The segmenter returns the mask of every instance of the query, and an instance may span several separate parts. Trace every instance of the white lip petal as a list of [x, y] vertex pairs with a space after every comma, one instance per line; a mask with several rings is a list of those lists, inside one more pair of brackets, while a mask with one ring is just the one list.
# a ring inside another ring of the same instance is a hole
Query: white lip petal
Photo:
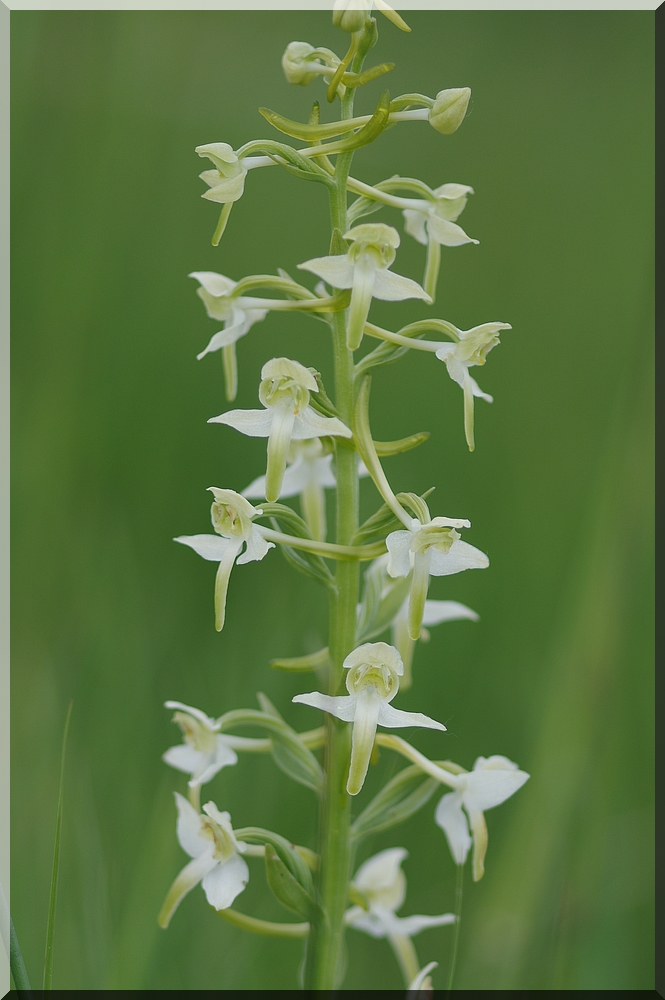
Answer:
[[456, 791], [443, 796], [438, 805], [435, 812], [435, 822], [444, 830], [453, 858], [457, 864], [464, 864], [472, 843], [467, 820], [461, 808], [462, 798], [462, 792]]
[[455, 540], [447, 554], [439, 553], [435, 548], [431, 548], [432, 556], [429, 574], [436, 576], [451, 575], [471, 568], [488, 568], [489, 560], [485, 553], [473, 546], [461, 540]]
[[327, 712], [343, 721], [348, 722], [354, 721], [356, 705], [356, 698], [351, 696], [330, 696], [317, 692], [296, 695], [292, 700], [295, 703], [305, 704]]
[[217, 738], [216, 750], [209, 763], [200, 773], [193, 772], [193, 776], [189, 783], [190, 787], [193, 787], [207, 783], [222, 769], [227, 766], [231, 766], [236, 764], [238, 760], [237, 755], [233, 749], [227, 745], [223, 736], [219, 735]]
[[230, 540], [217, 535], [202, 534], [191, 536], [178, 536], [174, 540], [191, 548], [203, 558], [209, 561], [220, 562], [224, 557], [229, 545], [235, 544]]
[[400, 847], [385, 849], [366, 861], [360, 866], [353, 879], [353, 883], [363, 892], [367, 891], [371, 892], [391, 887], [397, 880], [401, 864], [408, 855], [408, 851]]
[[315, 258], [298, 265], [299, 269], [310, 271], [325, 281], [336, 289], [351, 289], [353, 282], [354, 265], [348, 260], [347, 254]]
[[367, 773], [374, 744], [377, 724], [383, 704], [382, 699], [374, 687], [368, 687], [361, 690], [356, 699], [351, 756], [347, 786], [347, 792], [351, 795], [357, 795], [362, 788]]
[[234, 900], [245, 888], [249, 879], [249, 870], [245, 860], [235, 853], [229, 860], [222, 864], [218, 864], [203, 877], [202, 887], [210, 904], [218, 910], [229, 908]]
[[244, 410], [238, 409], [232, 410], [215, 417], [209, 418], [208, 423], [218, 423], [232, 427], [247, 436], [256, 437], [269, 437], [273, 419], [273, 412], [268, 408], [261, 410]]
[[217, 863], [212, 856], [212, 845], [209, 845], [209, 850], [195, 858], [185, 866], [176, 878], [169, 890], [159, 915], [158, 922], [162, 928], [166, 928], [179, 904], [186, 894], [194, 888]]
[[414, 727], [434, 729], [442, 731], [446, 731], [446, 727], [442, 724], [421, 713], [406, 712], [396, 709], [391, 705], [384, 702], [381, 706], [379, 713], [378, 724], [386, 728], [403, 728]]
[[238, 341], [243, 336], [248, 332], [249, 326], [244, 317], [241, 322], [225, 327], [224, 329], [214, 334], [205, 349], [197, 355], [197, 360], [201, 360], [206, 355]]

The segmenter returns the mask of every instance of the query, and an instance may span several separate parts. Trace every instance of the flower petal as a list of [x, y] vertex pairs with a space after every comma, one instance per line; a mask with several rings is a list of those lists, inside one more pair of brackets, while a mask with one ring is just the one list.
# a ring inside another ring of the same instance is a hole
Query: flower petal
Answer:
[[389, 534], [386, 539], [386, 544], [389, 554], [387, 571], [392, 578], [408, 576], [411, 571], [411, 545], [414, 534], [408, 530], [399, 530]]
[[290, 400], [272, 407], [272, 422], [268, 440], [266, 478], [266, 499], [270, 502], [275, 502], [279, 497], [295, 420], [294, 403]]
[[220, 562], [224, 557], [225, 552], [230, 544], [233, 544], [230, 539], [224, 538], [217, 535], [201, 534], [191, 536], [178, 536], [172, 540], [188, 546], [205, 559], [209, 561]]
[[214, 755], [209, 760], [208, 766], [201, 770], [200, 773], [194, 772], [192, 778], [188, 784], [192, 788], [209, 782], [219, 771], [225, 767], [234, 765], [238, 762], [238, 758], [235, 752], [227, 743], [223, 735], [218, 735], [216, 739], [216, 749]]
[[267, 541], [261, 532], [260, 527], [253, 524], [249, 537], [246, 540], [246, 550], [237, 560], [238, 565], [245, 564], [251, 561], [259, 561], [263, 559], [270, 549], [275, 547], [274, 543]]
[[242, 545], [242, 539], [238, 540], [233, 539], [227, 548], [219, 565], [215, 580], [214, 600], [215, 618], [215, 627], [217, 631], [222, 631], [225, 619], [225, 610], [227, 593], [230, 576], [235, 560]]
[[436, 576], [451, 575], [472, 568], [488, 568], [490, 559], [484, 553], [475, 547], [457, 538], [453, 543], [448, 553], [444, 554], [433, 548], [430, 569], [430, 574]]
[[361, 791], [368, 769], [373, 749], [378, 719], [384, 703], [382, 698], [374, 687], [368, 687], [361, 690], [357, 696], [355, 709], [351, 756], [347, 786], [348, 795], [356, 795]]
[[426, 600], [423, 618], [423, 625], [431, 627], [444, 622], [463, 619], [469, 619], [474, 621], [478, 621], [479, 617], [477, 613], [463, 604], [453, 601], [442, 601]]
[[424, 610], [429, 585], [430, 567], [432, 556], [432, 549], [429, 547], [423, 551], [415, 552], [413, 562], [413, 574], [410, 591], [408, 611], [408, 629], [409, 637], [415, 641], [420, 637], [422, 626]]
[[354, 267], [345, 254], [315, 258], [298, 265], [299, 269], [310, 271], [330, 284], [334, 289], [350, 289], [353, 285], [353, 277]]
[[379, 892], [384, 893], [391, 890], [398, 890], [393, 904], [393, 900], [383, 904], [396, 911], [400, 907], [404, 899], [405, 880], [401, 871], [401, 864], [408, 855], [408, 851], [400, 847], [385, 849], [367, 860], [360, 866], [353, 879], [353, 883], [356, 887], [369, 896]]
[[249, 410], [235, 409], [209, 419], [207, 423], [218, 423], [230, 426], [248, 436], [255, 437], [269, 437], [273, 419], [273, 413], [271, 409], [266, 408], [261, 410]]
[[202, 760], [207, 761], [208, 755], [196, 750], [191, 746], [187, 744], [180, 744], [168, 749], [162, 756], [162, 760], [169, 765], [183, 772], [191, 775], [195, 774], [201, 765]]
[[452, 247], [470, 243], [479, 244], [478, 240], [469, 237], [460, 226], [453, 222], [443, 218], [433, 212], [428, 219], [428, 233], [439, 243], [445, 246]]
[[238, 854], [234, 854], [229, 860], [222, 864], [218, 864], [203, 877], [202, 887], [210, 904], [217, 910], [225, 909], [231, 906], [234, 900], [245, 888], [249, 879], [249, 870], [246, 862]]
[[401, 728], [414, 727], [434, 729], [442, 731], [446, 731], [446, 727], [442, 724], [421, 713], [407, 712], [395, 709], [391, 704], [382, 703], [379, 714], [378, 724], [386, 728]]
[[350, 696], [330, 696], [317, 692], [296, 695], [292, 700], [295, 703], [305, 704], [327, 712], [345, 722], [353, 722], [355, 717], [356, 703], [356, 697]]
[[366, 253], [360, 255], [355, 263], [353, 283], [347, 326], [347, 346], [349, 350], [356, 351], [362, 340], [365, 325], [371, 304], [377, 270], [377, 262], [373, 255]]
[[456, 791], [443, 796], [438, 805], [435, 812], [435, 821], [445, 833], [454, 861], [458, 864], [464, 864], [473, 840], [469, 833], [468, 823], [461, 807], [462, 803], [462, 791]]
[[517, 770], [482, 769], [472, 771], [465, 775], [466, 787], [464, 794], [464, 806], [470, 810], [485, 811], [502, 803], [516, 792], [530, 777], [525, 771]]
[[[209, 717], [199, 709], [184, 704], [178, 701], [169, 700], [163, 704], [165, 708], [185, 711], [203, 724], [206, 728], [214, 730], [220, 727], [214, 718]], [[479, 760], [485, 760], [485, 758], [479, 758]], [[218, 537], [216, 536], [205, 536], [208, 537]]]
[[324, 436], [338, 436], [348, 438], [352, 437], [352, 431], [337, 418], [324, 416], [315, 411], [312, 406], [308, 406], [296, 416], [292, 436], [292, 440], [304, 440]]
[[483, 392], [480, 388], [475, 380], [469, 375], [468, 377], [471, 387], [473, 396], [480, 398], [490, 403], [494, 402], [493, 401], [493, 397], [490, 395]]
[[425, 223], [428, 217], [428, 213], [410, 209], [405, 209], [403, 213], [405, 220], [405, 231], [423, 245], [427, 246], [428, 238], [425, 229]]
[[176, 831], [179, 842], [184, 851], [194, 858], [198, 857], [210, 847], [210, 839], [201, 836], [201, 817], [188, 800], [177, 792], [174, 793], [178, 814]]
[[225, 276], [215, 272], [201, 271], [203, 272], [191, 272], [188, 276], [198, 281], [202, 288], [212, 296], [218, 298], [229, 292], [235, 287], [237, 283], [231, 279]]
[[381, 269], [376, 272], [374, 283], [373, 296], [384, 301], [395, 301], [413, 298], [420, 298], [431, 304], [431, 298], [419, 284], [411, 279], [393, 272], [388, 269]]
[[361, 907], [355, 907], [347, 912], [347, 923], [354, 928], [362, 931], [377, 939], [383, 938], [387, 937], [389, 932], [381, 916], [376, 913], [363, 911]]
[[456, 923], [456, 916], [450, 913], [438, 915], [439, 916], [414, 915], [404, 918], [393, 916], [395, 928], [394, 932], [408, 937], [414, 936], [423, 930], [428, 928]]

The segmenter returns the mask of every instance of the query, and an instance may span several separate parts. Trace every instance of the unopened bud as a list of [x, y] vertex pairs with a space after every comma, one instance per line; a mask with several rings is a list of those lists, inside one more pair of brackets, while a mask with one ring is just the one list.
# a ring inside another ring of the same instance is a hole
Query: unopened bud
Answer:
[[465, 117], [471, 93], [470, 88], [455, 88], [442, 91], [437, 94], [433, 108], [429, 111], [429, 123], [440, 133], [446, 135], [454, 133], [459, 127]]
[[369, 17], [369, 4], [364, 0], [336, 0], [333, 10], [333, 25], [347, 32], [352, 33], [363, 30]]

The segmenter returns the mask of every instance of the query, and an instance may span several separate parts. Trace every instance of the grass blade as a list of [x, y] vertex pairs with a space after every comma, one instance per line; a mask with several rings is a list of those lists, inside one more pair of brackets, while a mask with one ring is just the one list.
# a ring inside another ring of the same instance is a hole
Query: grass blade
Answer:
[[31, 997], [31, 987], [13, 922], [10, 917], [10, 963], [11, 973], [17, 990], [19, 995]]
[[69, 701], [63, 736], [56, 824], [53, 863], [46, 937], [43, 989], [51, 991], [53, 956], [53, 945], [60, 852], [60, 846], [62, 818], [65, 756], [69, 726], [73, 702]]

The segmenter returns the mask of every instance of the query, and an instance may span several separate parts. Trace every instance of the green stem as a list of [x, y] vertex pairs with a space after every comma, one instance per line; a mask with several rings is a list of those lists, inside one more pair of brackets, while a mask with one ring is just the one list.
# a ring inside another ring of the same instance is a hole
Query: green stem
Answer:
[[449, 998], [454, 979], [458, 951], [463, 891], [463, 884], [464, 864], [457, 865], [455, 901], [455, 912], [456, 918], [453, 948], [449, 978], [447, 988]]
[[59, 789], [57, 809], [55, 839], [46, 938], [43, 986], [44, 991], [51, 991], [53, 964], [53, 946], [59, 869], [63, 803], [65, 759], [68, 733], [73, 703], [70, 700], [67, 712], [62, 742]]
[[234, 925], [251, 932], [267, 936], [272, 936], [296, 938], [302, 938], [307, 936], [309, 932], [309, 923], [278, 923], [261, 920], [239, 912], [229, 908], [216, 911], [221, 918]]
[[[351, 799], [346, 790], [350, 755], [351, 733], [348, 725], [328, 715], [325, 760], [326, 784], [323, 800], [320, 830], [320, 850], [321, 862], [318, 886], [321, 903], [326, 916], [325, 921], [312, 928], [309, 943], [304, 988], [333, 991], [340, 985], [344, 927], [344, 914], [347, 904], [352, 855], [349, 832]], [[330, 668], [329, 693], [337, 696], [343, 684], [343, 661], [355, 645], [356, 619], [359, 585], [359, 563], [354, 561], [337, 563], [336, 583], [330, 602], [329, 648]], [[358, 482], [356, 453], [339, 446], [336, 451], [337, 504], [336, 515], [336, 545], [348, 547], [358, 526]], [[347, 349], [346, 316], [342, 311], [333, 314], [333, 339], [336, 405], [342, 419], [348, 426], [353, 427], [354, 397], [354, 355]], [[353, 153], [342, 153], [338, 158], [335, 171], [335, 187], [330, 190], [331, 227], [346, 233], [347, 180]], [[351, 118], [353, 110], [353, 92], [348, 90], [342, 102], [342, 118]]]

